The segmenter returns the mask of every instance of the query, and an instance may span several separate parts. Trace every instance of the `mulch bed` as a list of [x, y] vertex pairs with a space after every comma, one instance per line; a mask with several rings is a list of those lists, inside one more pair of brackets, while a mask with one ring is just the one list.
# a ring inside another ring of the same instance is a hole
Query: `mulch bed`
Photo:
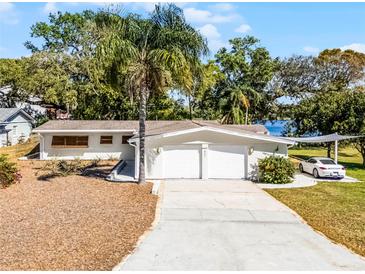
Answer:
[[[34, 166], [44, 164], [40, 162], [27, 162], [18, 162], [23, 176], [21, 183], [0, 190], [0, 270], [111, 270], [121, 259], [132, 251], [138, 239], [151, 225], [154, 219], [157, 196], [150, 194], [152, 184], [143, 185], [108, 182], [97, 178], [74, 175], [54, 178], [48, 181], [39, 180], [35, 174]], [[110, 165], [103, 168], [111, 169]]]

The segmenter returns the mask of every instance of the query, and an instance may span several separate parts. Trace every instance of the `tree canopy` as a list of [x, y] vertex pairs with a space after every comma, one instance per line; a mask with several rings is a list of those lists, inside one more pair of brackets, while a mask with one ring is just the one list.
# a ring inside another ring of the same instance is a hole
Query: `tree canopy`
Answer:
[[53, 104], [58, 108], [69, 111], [74, 119], [211, 119], [233, 124], [255, 123], [280, 117], [290, 119], [289, 126], [294, 129], [294, 135], [311, 134], [327, 134], [335, 132], [346, 134], [359, 134], [363, 132], [364, 117], [363, 100], [365, 77], [365, 54], [351, 50], [325, 49], [316, 56], [291, 56], [284, 58], [275, 58], [257, 38], [250, 36], [231, 38], [228, 48], [221, 48], [211, 59], [201, 58], [209, 51], [206, 39], [186, 21], [182, 10], [173, 4], [158, 4], [152, 13], [144, 17], [137, 14], [123, 12], [118, 6], [97, 11], [86, 10], [78, 13], [60, 12], [49, 15], [47, 22], [37, 22], [31, 27], [30, 40], [24, 43], [31, 52], [30, 56], [17, 59], [0, 59], [0, 107], [13, 107], [33, 96], [40, 98], [44, 103]]

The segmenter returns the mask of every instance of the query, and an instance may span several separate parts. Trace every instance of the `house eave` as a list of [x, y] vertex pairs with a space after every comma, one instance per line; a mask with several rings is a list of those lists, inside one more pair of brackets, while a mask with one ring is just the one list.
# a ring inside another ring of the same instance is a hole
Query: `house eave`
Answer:
[[63, 130], [61, 129], [51, 130], [43, 129], [45, 130], [40, 129], [37, 129], [33, 130], [33, 133], [41, 133], [39, 134], [46, 133], [101, 133], [105, 132], [110, 133], [126, 133], [135, 134], [135, 130], [131, 130], [111, 129], [87, 129], [73, 129], [71, 130], [67, 129]]
[[[204, 126], [204, 127], [195, 128], [186, 130], [177, 131], [166, 133], [154, 135], [146, 136], [146, 138], [153, 139], [165, 138], [177, 136], [191, 133], [198, 132], [206, 130], [214, 132], [226, 134], [239, 137], [257, 140], [277, 143], [290, 145], [294, 145], [296, 141], [292, 141], [284, 138], [269, 136], [271, 135], [260, 134], [252, 132], [253, 133], [239, 133], [234, 131], [223, 129]], [[132, 142], [138, 141], [138, 136], [130, 138]]]

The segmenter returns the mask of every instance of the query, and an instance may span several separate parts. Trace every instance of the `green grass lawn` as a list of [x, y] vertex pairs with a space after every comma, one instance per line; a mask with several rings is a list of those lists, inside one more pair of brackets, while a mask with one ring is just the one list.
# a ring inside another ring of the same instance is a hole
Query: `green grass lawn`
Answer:
[[[365, 169], [361, 166], [362, 160], [361, 156], [354, 148], [348, 147], [339, 149], [339, 162], [347, 167], [347, 175], [354, 177], [362, 181], [358, 183], [321, 182], [312, 187], [292, 189], [271, 189], [266, 191], [301, 215], [313, 228], [321, 232], [334, 241], [344, 245], [361, 255], [365, 256]], [[289, 154], [298, 157], [305, 158], [313, 156], [326, 156], [326, 150], [323, 148], [297, 148], [289, 150]]]
[[20, 157], [37, 152], [37, 147], [39, 143], [38, 136], [34, 135], [32, 135], [26, 142], [22, 144], [18, 144], [11, 146], [5, 147], [1, 147], [0, 150], [0, 154], [7, 154], [10, 159], [15, 160]]

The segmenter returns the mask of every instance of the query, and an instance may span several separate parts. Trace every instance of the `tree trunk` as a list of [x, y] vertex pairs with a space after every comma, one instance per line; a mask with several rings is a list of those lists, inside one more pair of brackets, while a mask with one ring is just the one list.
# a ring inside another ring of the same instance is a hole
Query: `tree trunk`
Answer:
[[188, 99], [189, 109], [190, 120], [192, 120], [192, 108], [191, 97], [192, 96], [188, 95]]
[[328, 143], [327, 146], [327, 157], [330, 158], [331, 156], [331, 143]]
[[362, 156], [362, 165], [365, 169], [365, 140], [360, 140], [362, 139], [358, 140], [355, 144], [355, 147]]
[[145, 129], [146, 115], [147, 93], [147, 88], [143, 86], [140, 90], [140, 94], [139, 115], [139, 183], [142, 184], [146, 182], [145, 177]]

